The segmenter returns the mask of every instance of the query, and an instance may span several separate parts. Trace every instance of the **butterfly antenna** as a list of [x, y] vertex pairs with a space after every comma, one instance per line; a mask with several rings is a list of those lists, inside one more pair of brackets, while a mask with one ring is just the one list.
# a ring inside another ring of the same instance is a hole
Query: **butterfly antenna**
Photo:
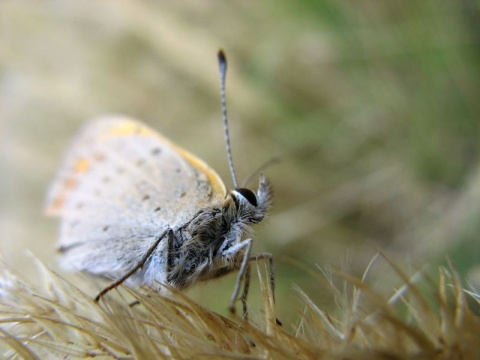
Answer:
[[221, 48], [218, 53], [218, 57], [220, 77], [220, 90], [221, 94], [222, 114], [224, 126], [224, 133], [225, 137], [227, 154], [230, 170], [235, 188], [238, 188], [238, 184], [234, 167], [233, 162], [230, 142], [228, 122], [227, 113], [226, 98], [225, 83], [227, 67], [227, 62], [225, 54]]
[[273, 157], [266, 161], [253, 171], [242, 184], [241, 186], [244, 187], [248, 187], [248, 184], [252, 181], [253, 177], [260, 173], [268, 167], [275, 164], [280, 162], [283, 160], [283, 156], [279, 155]]

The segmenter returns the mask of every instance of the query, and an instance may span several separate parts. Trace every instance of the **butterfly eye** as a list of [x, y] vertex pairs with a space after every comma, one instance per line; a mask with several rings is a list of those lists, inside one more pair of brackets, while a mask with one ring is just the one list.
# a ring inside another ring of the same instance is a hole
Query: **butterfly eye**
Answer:
[[244, 201], [248, 201], [248, 203], [255, 207], [258, 205], [257, 199], [256, 196], [253, 191], [250, 190], [245, 188], [238, 188], [231, 192], [232, 193], [234, 200], [238, 208], [238, 202]]

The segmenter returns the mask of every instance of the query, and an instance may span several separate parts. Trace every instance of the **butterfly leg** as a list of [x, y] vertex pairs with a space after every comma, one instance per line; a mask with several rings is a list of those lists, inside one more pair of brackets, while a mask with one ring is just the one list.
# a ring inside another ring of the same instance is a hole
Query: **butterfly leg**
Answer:
[[[250, 262], [266, 259], [269, 261], [269, 268], [270, 272], [269, 277], [269, 283], [274, 303], [275, 303], [275, 271], [273, 257], [271, 253], [259, 253], [250, 256], [252, 243], [250, 242], [243, 246], [247, 246], [244, 256], [241, 268], [240, 268], [235, 287], [230, 303], [229, 309], [231, 313], [235, 313], [234, 301], [236, 301], [240, 288], [242, 279], [244, 275], [244, 286], [241, 298], [244, 318], [247, 320], [248, 316], [247, 300], [249, 289], [251, 274], [251, 269]], [[278, 320], [277, 323], [281, 324]], [[239, 244], [240, 246], [243, 242]]]
[[171, 238], [172, 233], [172, 229], [168, 229], [162, 233], [154, 243], [148, 250], [139, 262], [129, 271], [123, 276], [106, 287], [95, 297], [94, 301], [97, 303], [106, 293], [120, 285], [138, 270], [142, 267], [158, 246], [162, 239], [168, 234], [168, 237]]
[[169, 232], [168, 237], [167, 252], [166, 256], [167, 262], [167, 267], [166, 271], [167, 275], [167, 281], [168, 283], [168, 278], [174, 266], [174, 259], [175, 253], [173, 248], [174, 234], [172, 229], [170, 229]]
[[[245, 251], [240, 269], [237, 278], [234, 290], [231, 297], [229, 305], [229, 310], [233, 315], [235, 312], [235, 305], [234, 305], [239, 293], [243, 277], [246, 273], [249, 267], [249, 263], [252, 246], [252, 239], [248, 239], [241, 242], [230, 248], [221, 255], [225, 256], [232, 255], [237, 253], [245, 247]], [[247, 295], [248, 293], [248, 286], [247, 288]], [[250, 274], [250, 271], [247, 272]], [[249, 286], [249, 280], [248, 283]], [[244, 290], [245, 293], [245, 287]]]
[[[251, 269], [250, 262], [265, 259], [269, 259], [269, 268], [270, 272], [269, 277], [270, 288], [272, 293], [273, 300], [275, 304], [275, 271], [273, 257], [271, 253], [259, 253], [253, 255], [249, 257], [247, 267], [246, 265], [245, 274], [244, 287], [241, 299], [243, 308], [243, 314], [245, 319], [247, 320], [248, 316], [247, 299], [248, 295], [251, 276]], [[239, 275], [240, 278], [240, 272]]]
[[244, 287], [241, 299], [243, 310], [243, 315], [245, 320], [248, 320], [248, 314], [247, 299], [249, 291], [250, 282], [251, 276], [251, 267], [249, 263], [246, 268], [245, 273]]
[[[238, 274], [234, 290], [229, 305], [229, 310], [233, 315], [235, 312], [235, 302], [240, 292], [242, 280], [244, 279], [244, 284], [241, 298], [243, 311], [244, 320], [248, 319], [247, 297], [248, 297], [251, 275], [251, 269], [250, 262], [259, 260], [268, 259], [270, 272], [269, 278], [270, 286], [274, 297], [275, 283], [273, 255], [269, 253], [260, 253], [251, 255], [252, 242], [251, 238], [246, 240], [241, 242], [230, 248], [221, 255], [224, 256], [231, 256], [238, 253], [240, 251], [245, 248], [244, 256]], [[239, 268], [236, 267], [226, 267], [218, 270], [208, 278], [210, 279], [222, 277]]]

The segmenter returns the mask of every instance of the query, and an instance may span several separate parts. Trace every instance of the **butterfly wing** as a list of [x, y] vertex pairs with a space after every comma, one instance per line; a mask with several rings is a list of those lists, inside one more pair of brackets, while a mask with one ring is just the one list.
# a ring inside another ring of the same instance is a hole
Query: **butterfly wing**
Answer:
[[[46, 210], [48, 214], [61, 217], [59, 246], [63, 254], [61, 262], [66, 267], [115, 278], [121, 276], [134, 267], [158, 237], [168, 228], [174, 229], [189, 220], [201, 209], [219, 203], [226, 195], [224, 184], [214, 170], [199, 159], [141, 123], [123, 117], [111, 116], [95, 120], [89, 124], [74, 142], [57, 177], [48, 194]], [[166, 241], [160, 245], [166, 247]]]

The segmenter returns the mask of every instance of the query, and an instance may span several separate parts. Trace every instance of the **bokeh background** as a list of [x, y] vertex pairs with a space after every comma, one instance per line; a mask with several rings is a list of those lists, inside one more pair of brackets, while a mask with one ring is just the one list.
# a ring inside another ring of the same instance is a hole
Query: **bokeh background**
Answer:
[[[277, 155], [284, 160], [265, 170], [275, 189], [275, 204], [269, 220], [257, 227], [255, 250], [272, 252], [276, 258], [279, 316], [285, 322], [298, 320], [303, 305], [293, 287], [298, 285], [321, 306], [333, 306], [319, 278], [319, 267], [331, 264], [361, 275], [378, 248], [386, 252], [409, 274], [427, 264], [434, 268], [450, 259], [468, 282], [480, 285], [480, 224], [480, 6], [477, 0], [380, 1], [309, 0], [223, 1], [196, 0], [186, 3], [170, 1], [7, 1], [0, 1], [0, 250], [9, 265], [32, 280], [37, 272], [28, 251], [56, 270], [55, 251], [57, 220], [44, 217], [42, 210], [45, 193], [73, 136], [87, 119], [104, 113], [122, 113], [140, 119], [207, 161], [231, 185], [225, 153], [220, 110], [216, 51], [224, 47], [229, 60], [227, 91], [234, 161], [241, 180], [247, 177], [257, 166]], [[224, 313], [235, 279], [230, 277], [194, 288], [188, 293], [207, 306]], [[368, 279], [381, 289], [392, 290], [398, 280], [381, 259], [374, 264]], [[253, 311], [261, 312], [259, 289], [254, 284], [250, 301]]]

